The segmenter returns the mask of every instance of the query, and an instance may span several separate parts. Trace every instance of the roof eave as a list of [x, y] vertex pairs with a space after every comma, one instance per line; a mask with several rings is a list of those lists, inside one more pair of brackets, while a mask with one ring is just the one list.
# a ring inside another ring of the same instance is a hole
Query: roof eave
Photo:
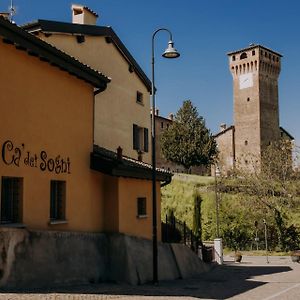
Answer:
[[31, 55], [39, 57], [43, 61], [47, 62], [54, 66], [56, 66], [65, 71], [91, 84], [95, 87], [101, 90], [105, 90], [107, 85], [110, 81], [110, 79], [102, 74], [96, 71], [81, 63], [75, 59], [70, 56], [47, 43], [37, 38], [31, 34], [4, 19], [5, 18], [0, 17], [0, 34], [6, 43], [11, 43], [19, 48], [17, 49], [27, 51]]
[[134, 58], [120, 39], [111, 27], [105, 26], [86, 25], [80, 24], [76, 24], [64, 22], [51, 21], [47, 20], [40, 20], [39, 20], [23, 25], [22, 28], [29, 32], [34, 32], [41, 31], [47, 33], [83, 34], [95, 36], [99, 36], [110, 37], [112, 41], [118, 50], [121, 54], [127, 61], [132, 68], [137, 74], [144, 84], [149, 92], [151, 92], [151, 82]]

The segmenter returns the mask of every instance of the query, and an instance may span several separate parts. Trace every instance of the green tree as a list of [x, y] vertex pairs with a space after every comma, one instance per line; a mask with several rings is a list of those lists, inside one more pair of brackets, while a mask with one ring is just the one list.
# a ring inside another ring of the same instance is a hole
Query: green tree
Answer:
[[190, 100], [183, 101], [183, 106], [179, 109], [171, 126], [166, 130], [164, 132], [161, 139], [162, 147], [162, 153], [166, 159], [183, 166], [188, 170], [192, 166], [208, 165], [213, 162], [217, 153], [216, 143], [208, 128], [206, 128], [204, 119], [200, 116]]

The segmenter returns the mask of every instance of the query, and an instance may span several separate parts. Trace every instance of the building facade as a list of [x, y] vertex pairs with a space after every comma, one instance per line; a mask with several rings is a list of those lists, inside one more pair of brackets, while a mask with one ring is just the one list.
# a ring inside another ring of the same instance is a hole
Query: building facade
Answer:
[[150, 100], [151, 82], [111, 27], [96, 25], [98, 15], [87, 7], [78, 5], [72, 5], [72, 23], [59, 22], [46, 20], [39, 20], [21, 27], [41, 39], [74, 57], [85, 64], [108, 75], [111, 81], [106, 94], [96, 93], [95, 100], [95, 110], [94, 143], [115, 152], [120, 145], [123, 150], [123, 155], [136, 159], [140, 159], [151, 164], [151, 147], [149, 142], [151, 123], [149, 112], [150, 108]]
[[[150, 123], [148, 93], [149, 81], [123, 44], [110, 28], [99, 35], [97, 30], [102, 30], [93, 25], [63, 24], [58, 26], [87, 30], [91, 35], [86, 34], [86, 44], [75, 34], [58, 34], [58, 40], [74, 50], [72, 56], [64, 49], [60, 50], [39, 38], [38, 34], [31, 34], [1, 18], [0, 31], [3, 41], [1, 45], [2, 68], [0, 74], [2, 82], [1, 99], [2, 108], [0, 138], [2, 150], [2, 158], [0, 167], [1, 183], [1, 224], [7, 226], [16, 226], [37, 230], [52, 230], [86, 232], [115, 232], [150, 239], [152, 238], [152, 167], [148, 163], [150, 150], [148, 146], [148, 138]], [[157, 170], [157, 217], [160, 221], [160, 184], [171, 182], [171, 173]], [[40, 35], [47, 39], [52, 37], [49, 31]], [[89, 9], [77, 6], [72, 9], [81, 9], [90, 13]], [[160, 224], [158, 220], [158, 239], [160, 239]], [[108, 73], [103, 75], [100, 63]], [[93, 29], [97, 31], [96, 37], [90, 33]], [[91, 66], [93, 60], [96, 65]]]

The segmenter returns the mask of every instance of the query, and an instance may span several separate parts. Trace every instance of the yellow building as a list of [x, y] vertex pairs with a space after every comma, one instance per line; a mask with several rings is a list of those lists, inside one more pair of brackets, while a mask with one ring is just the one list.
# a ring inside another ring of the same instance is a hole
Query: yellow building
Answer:
[[[28, 229], [91, 232], [118, 232], [151, 239], [151, 165], [137, 160], [137, 151], [131, 148], [133, 141], [133, 128], [148, 128], [149, 106], [146, 99], [148, 81], [144, 73], [128, 72], [128, 63], [117, 47], [108, 49], [104, 61], [108, 60], [110, 50], [117, 63], [112, 67], [115, 73], [95, 66], [78, 56], [83, 63], [0, 17], [0, 55], [1, 65], [0, 78], [1, 86], [0, 101], [1, 105], [0, 130], [0, 139], [2, 154], [0, 165], [1, 187], [1, 215], [0, 222], [2, 226], [23, 227]], [[138, 104], [134, 98], [132, 106], [120, 105], [127, 100], [128, 94], [134, 90], [145, 95], [145, 102]], [[161, 181], [168, 182], [172, 179], [170, 173], [157, 171], [158, 187]], [[144, 146], [138, 154], [147, 160], [148, 153]], [[131, 87], [126, 91], [120, 86], [121, 78]], [[65, 43], [73, 37], [80, 48], [77, 36], [68, 35]], [[113, 118], [122, 111], [122, 117], [119, 121]], [[160, 201], [160, 188], [158, 188], [157, 200]], [[127, 63], [127, 74], [122, 68]], [[111, 46], [104, 37], [105, 46]], [[145, 146], [146, 137], [140, 145]], [[160, 215], [160, 205], [158, 205], [158, 218]], [[102, 75], [102, 71], [112, 79]]]
[[150, 100], [151, 82], [140, 67], [111, 27], [105, 26], [96, 26], [97, 14], [86, 7], [72, 4], [72, 23], [43, 20], [37, 21], [23, 26], [24, 29], [65, 52], [82, 62], [103, 73], [111, 78], [111, 83], [108, 87], [106, 93], [96, 95], [95, 108], [95, 144], [115, 152], [120, 145], [123, 150], [123, 155], [142, 160], [147, 163], [151, 163], [151, 152], [149, 140], [151, 124], [150, 111]]

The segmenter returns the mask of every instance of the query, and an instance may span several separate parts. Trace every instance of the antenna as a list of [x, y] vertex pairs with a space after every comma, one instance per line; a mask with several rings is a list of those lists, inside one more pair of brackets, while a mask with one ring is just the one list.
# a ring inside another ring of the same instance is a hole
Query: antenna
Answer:
[[15, 23], [13, 19], [14, 15], [15, 17], [16, 11], [13, 0], [11, 0], [9, 10], [10, 21], [11, 23]]

